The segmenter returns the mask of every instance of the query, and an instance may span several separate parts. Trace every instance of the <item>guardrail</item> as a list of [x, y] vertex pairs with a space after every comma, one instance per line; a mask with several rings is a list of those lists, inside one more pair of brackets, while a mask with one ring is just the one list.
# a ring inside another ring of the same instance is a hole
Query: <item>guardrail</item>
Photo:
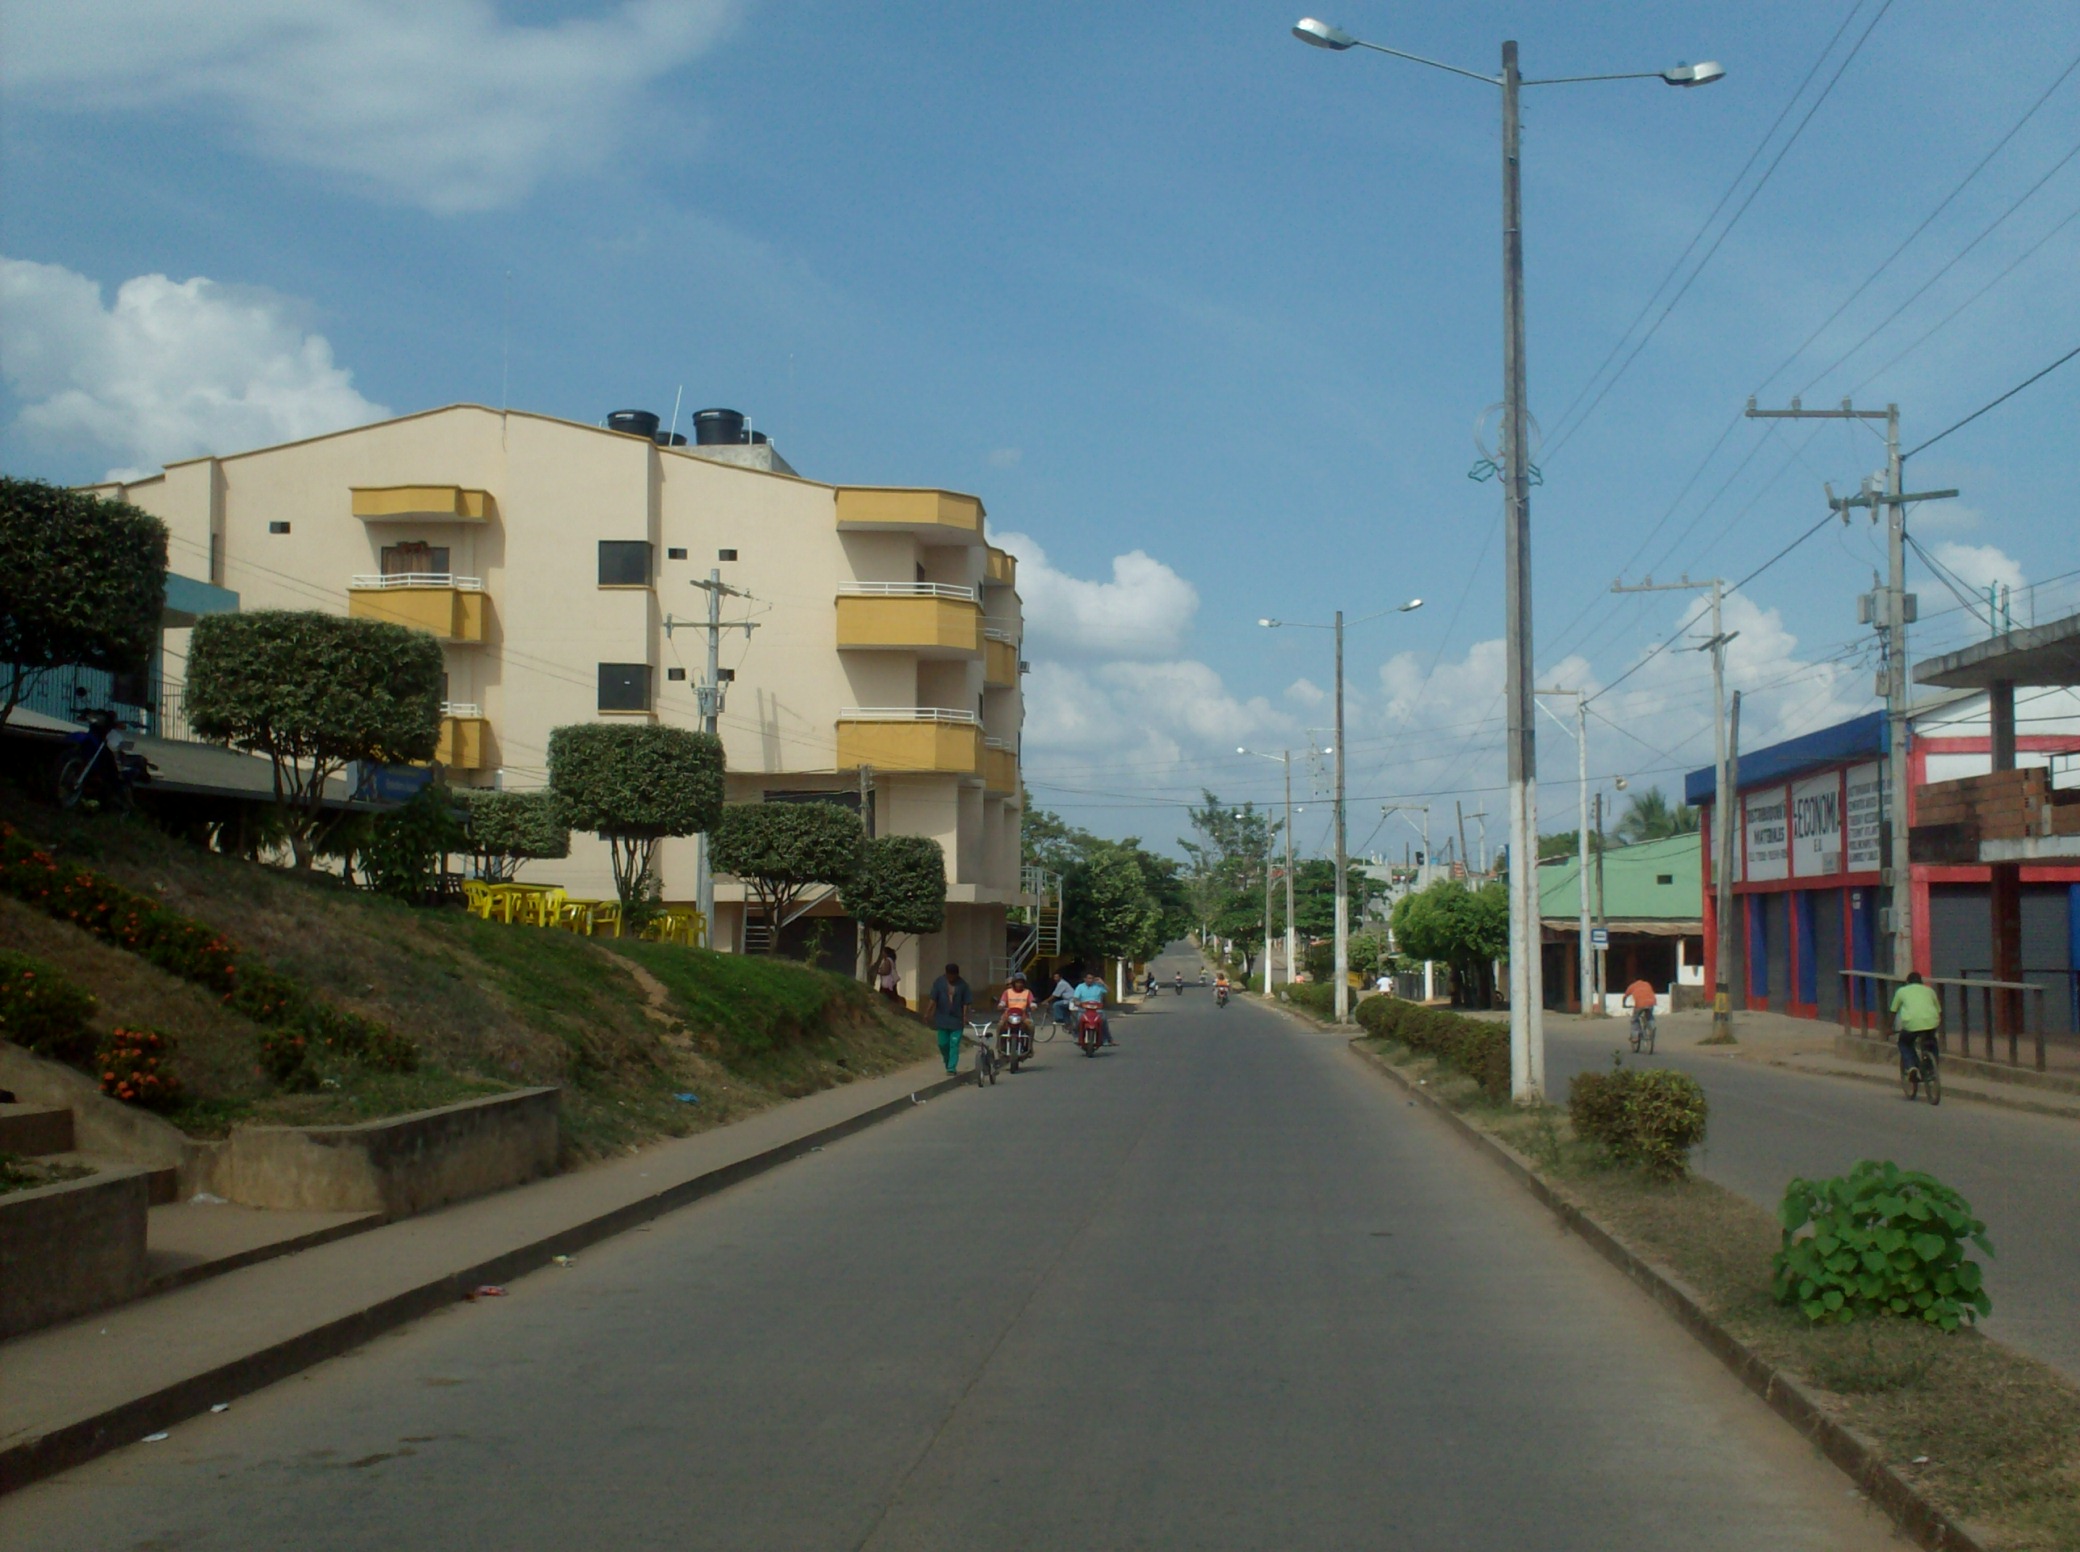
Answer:
[[985, 638], [1007, 645], [1017, 645], [1016, 638], [1008, 631], [995, 627], [986, 626], [984, 632]]
[[926, 582], [916, 583], [890, 582], [843, 582], [838, 585], [838, 596], [869, 597], [932, 597], [972, 603], [978, 602], [977, 589], [967, 586]]
[[443, 718], [472, 719], [482, 719], [483, 713], [478, 703], [443, 701], [440, 707], [440, 713]]
[[361, 591], [424, 587], [436, 587], [475, 592], [482, 591], [484, 585], [481, 578], [434, 572], [414, 572], [410, 573], [356, 574], [350, 581], [350, 590]]
[[837, 718], [841, 721], [888, 722], [926, 722], [973, 726], [979, 724], [979, 714], [969, 711], [927, 706], [906, 707], [841, 707]]
[[[1994, 997], [2014, 998], [2021, 1017], [2006, 1030], [2007, 1064], [2021, 1066], [2019, 1043], [2024, 1038], [2033, 1038], [2034, 1067], [2040, 1072], [2046, 1069], [2046, 1048], [2042, 997], [2046, 988], [2028, 982], [1962, 977], [1924, 977], [1922, 982], [1935, 991], [1943, 1016], [1937, 1039], [1946, 1052], [1953, 1034], [1958, 1041], [1957, 1054], [1972, 1056], [1971, 992], [1979, 992], [1986, 1061], [1996, 1061]], [[1852, 1010], [1875, 1012], [1882, 1034], [1892, 1037], [1891, 990], [1904, 982], [1906, 977], [1885, 972], [1845, 969], [1839, 972], [1845, 982], [1840, 1010], [1840, 1026], [1845, 1035], [1851, 1031]], [[2036, 996], [2036, 1020], [2029, 1018], [2030, 1004], [2022, 993]], [[1950, 1021], [1953, 991], [1959, 1017], [1955, 1025]]]

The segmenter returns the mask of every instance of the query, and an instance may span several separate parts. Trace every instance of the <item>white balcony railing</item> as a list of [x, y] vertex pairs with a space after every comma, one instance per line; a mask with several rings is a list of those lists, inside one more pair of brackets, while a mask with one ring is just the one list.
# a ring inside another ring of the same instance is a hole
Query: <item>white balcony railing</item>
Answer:
[[985, 627], [984, 634], [987, 639], [999, 642], [1006, 645], [1016, 645], [1016, 639], [1010, 632], [993, 627]]
[[466, 719], [482, 719], [483, 713], [479, 703], [442, 701], [440, 711], [441, 716], [445, 718]]
[[986, 737], [984, 741], [987, 748], [1013, 754], [1017, 753], [1017, 745], [1015, 741], [992, 737]]
[[978, 601], [977, 589], [966, 586], [936, 583], [872, 582], [843, 582], [838, 585], [838, 596], [871, 597], [930, 597], [973, 603]]
[[483, 590], [483, 579], [447, 573], [356, 574], [351, 581], [350, 590], [385, 590], [403, 588], [450, 588], [461, 591], [478, 592]]
[[971, 726], [979, 725], [979, 717], [975, 712], [928, 706], [889, 706], [885, 707], [840, 707], [839, 721], [938, 723]]

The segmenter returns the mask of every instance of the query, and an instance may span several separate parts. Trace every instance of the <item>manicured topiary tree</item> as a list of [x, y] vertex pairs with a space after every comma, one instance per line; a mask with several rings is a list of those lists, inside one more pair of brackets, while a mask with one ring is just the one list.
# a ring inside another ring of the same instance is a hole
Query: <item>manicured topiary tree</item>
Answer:
[[310, 866], [327, 783], [351, 763], [404, 763], [431, 760], [438, 742], [443, 661], [441, 646], [432, 636], [394, 624], [304, 610], [203, 616], [194, 627], [188, 663], [187, 697], [190, 722], [197, 734], [268, 755], [272, 767], [275, 799], [298, 868]]
[[548, 750], [551, 789], [563, 804], [568, 827], [597, 833], [610, 843], [617, 894], [625, 911], [639, 908], [659, 839], [710, 831], [722, 813], [725, 766], [721, 741], [713, 735], [663, 726], [589, 723], [553, 729]]
[[789, 908], [804, 890], [817, 883], [844, 886], [855, 877], [865, 849], [864, 829], [857, 814], [835, 804], [820, 802], [784, 802], [729, 805], [714, 834], [713, 865], [718, 872], [731, 874], [745, 881], [777, 934]]
[[888, 949], [892, 938], [940, 931], [944, 924], [947, 886], [943, 851], [938, 841], [926, 836], [892, 835], [867, 840], [852, 878], [841, 887], [839, 898], [843, 908], [877, 938], [875, 960]]
[[563, 800], [552, 790], [505, 792], [480, 789], [459, 789], [453, 794], [466, 813], [469, 848], [476, 859], [479, 876], [490, 882], [510, 882], [522, 861], [566, 858], [569, 854], [570, 826]]
[[0, 478], [0, 677], [0, 727], [38, 678], [54, 667], [74, 664], [120, 672], [142, 671], [155, 645], [163, 609], [167, 566], [167, 529], [158, 519], [132, 505], [59, 488], [40, 481]]

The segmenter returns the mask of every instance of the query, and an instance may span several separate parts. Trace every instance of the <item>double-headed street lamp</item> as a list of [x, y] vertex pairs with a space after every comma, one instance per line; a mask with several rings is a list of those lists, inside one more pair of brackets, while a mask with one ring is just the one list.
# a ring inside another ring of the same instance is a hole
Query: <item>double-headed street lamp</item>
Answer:
[[[1344, 614], [1338, 609], [1331, 626], [1262, 618], [1257, 623], [1264, 628], [1296, 628], [1329, 629], [1334, 631], [1335, 703], [1335, 788], [1334, 811], [1335, 851], [1334, 951], [1334, 1021], [1344, 1023], [1349, 1011], [1348, 962], [1347, 860], [1345, 808], [1346, 770], [1344, 715]], [[1421, 608], [1423, 600], [1417, 597], [1394, 609], [1380, 611], [1351, 623], [1360, 624], [1395, 613], [1406, 613]], [[1288, 974], [1294, 973], [1289, 961]]]
[[1506, 564], [1508, 775], [1510, 791], [1510, 1012], [1513, 1096], [1520, 1101], [1537, 1101], [1543, 1091], [1542, 982], [1539, 955], [1534, 718], [1528, 516], [1530, 472], [1526, 455], [1525, 352], [1519, 169], [1519, 91], [1522, 86], [1656, 78], [1674, 87], [1707, 85], [1725, 74], [1717, 63], [1681, 64], [1666, 70], [1522, 80], [1515, 40], [1502, 43], [1500, 75], [1486, 75], [1363, 40], [1329, 24], [1308, 17], [1292, 29], [1301, 42], [1338, 52], [1360, 47], [1498, 86], [1502, 91], [1504, 330], [1505, 392], [1500, 461], [1506, 508]]
[[[1286, 966], [1289, 981], [1295, 971], [1296, 935], [1292, 838], [1293, 814], [1291, 779], [1291, 749], [1276, 755], [1238, 745], [1237, 754], [1281, 762], [1284, 768], [1285, 790], [1285, 870]], [[1271, 994], [1270, 954], [1269, 873], [1268, 864], [1269, 846], [1267, 837], [1267, 902], [1264, 988], [1267, 999]]]

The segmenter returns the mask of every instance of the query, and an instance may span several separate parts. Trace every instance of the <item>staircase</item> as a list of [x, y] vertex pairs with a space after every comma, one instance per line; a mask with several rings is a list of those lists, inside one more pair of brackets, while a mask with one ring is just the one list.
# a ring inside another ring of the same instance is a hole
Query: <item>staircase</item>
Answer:
[[1062, 930], [1064, 886], [1063, 875], [1030, 865], [1021, 868], [1020, 890], [1032, 903], [1012, 910], [1013, 926], [1024, 924], [1027, 930], [1009, 956], [992, 960], [992, 980], [1008, 980], [1010, 976], [1027, 970], [1035, 960], [1057, 958], [1062, 950]]

